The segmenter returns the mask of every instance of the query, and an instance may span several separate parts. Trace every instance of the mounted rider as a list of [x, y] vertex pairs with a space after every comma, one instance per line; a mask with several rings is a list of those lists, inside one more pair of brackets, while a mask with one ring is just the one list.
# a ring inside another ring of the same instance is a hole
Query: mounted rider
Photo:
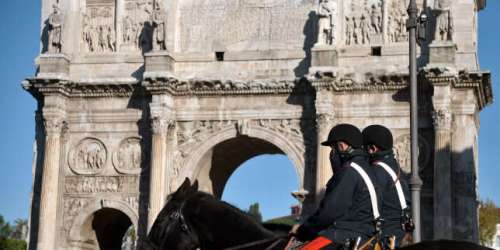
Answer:
[[378, 205], [381, 197], [377, 197], [375, 191], [378, 187], [375, 177], [374, 169], [369, 165], [367, 153], [362, 148], [362, 134], [358, 128], [350, 124], [339, 124], [332, 128], [326, 141], [321, 145], [331, 147], [330, 161], [334, 170], [334, 174], [327, 183], [325, 193], [316, 212], [306, 220], [303, 224], [294, 226], [291, 232], [299, 241], [310, 241], [300, 249], [333, 249], [345, 244], [347, 241], [356, 239], [360, 237], [363, 242], [375, 234], [376, 229], [374, 217], [379, 218]]
[[410, 207], [411, 198], [409, 190], [407, 177], [402, 171], [397, 161], [394, 156], [393, 147], [393, 136], [389, 129], [380, 125], [372, 125], [365, 128], [362, 133], [364, 146], [370, 156], [370, 161], [375, 171], [376, 177], [380, 185], [383, 198], [382, 206], [382, 217], [384, 218], [383, 235], [387, 237], [395, 236], [396, 240], [396, 245], [400, 244], [405, 236], [413, 231], [413, 224], [410, 214]]

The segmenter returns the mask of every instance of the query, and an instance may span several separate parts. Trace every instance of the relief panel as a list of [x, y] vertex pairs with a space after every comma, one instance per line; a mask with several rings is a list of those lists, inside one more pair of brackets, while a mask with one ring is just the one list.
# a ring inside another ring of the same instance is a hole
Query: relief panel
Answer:
[[87, 0], [86, 8], [82, 18], [82, 41], [84, 52], [97, 53], [112, 52], [116, 51], [116, 36], [115, 17], [116, 9], [114, 0]]
[[141, 166], [143, 153], [141, 145], [141, 140], [138, 138], [127, 138], [121, 142], [116, 152], [114, 152], [112, 160], [115, 168], [119, 173], [126, 174], [139, 174], [141, 171]]
[[105, 166], [107, 159], [107, 150], [103, 143], [99, 140], [94, 138], [85, 138], [70, 150], [68, 158], [68, 163], [70, 167], [75, 173], [80, 174], [86, 175], [95, 174], [101, 173]]

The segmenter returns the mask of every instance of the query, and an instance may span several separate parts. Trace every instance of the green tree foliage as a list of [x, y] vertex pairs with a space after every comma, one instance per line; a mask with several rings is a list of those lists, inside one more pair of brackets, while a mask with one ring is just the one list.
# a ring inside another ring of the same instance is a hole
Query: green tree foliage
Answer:
[[480, 201], [479, 216], [479, 240], [482, 245], [491, 245], [494, 235], [496, 231], [496, 224], [500, 223], [500, 209], [490, 199], [485, 201]]
[[25, 235], [26, 236], [28, 225], [28, 221], [25, 219], [16, 219], [12, 228], [11, 238], [18, 240], [24, 240]]
[[253, 203], [255, 204], [251, 204], [248, 211], [248, 214], [253, 217], [259, 222], [262, 222], [262, 216], [259, 207], [259, 203]]
[[[13, 236], [18, 235], [22, 238], [22, 232], [23, 222], [26, 226], [28, 221], [19, 219], [15, 221], [15, 226], [13, 227], [8, 223], [4, 219], [0, 214], [0, 249], [5, 250], [25, 250], [27, 247], [27, 243], [22, 239], [17, 239], [13, 238]], [[21, 230], [19, 235], [17, 229]]]

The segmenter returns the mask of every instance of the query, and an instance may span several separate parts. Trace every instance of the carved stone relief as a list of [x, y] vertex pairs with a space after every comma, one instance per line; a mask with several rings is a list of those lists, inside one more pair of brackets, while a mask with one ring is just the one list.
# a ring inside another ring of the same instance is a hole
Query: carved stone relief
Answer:
[[66, 233], [66, 235], [68, 235], [74, 219], [82, 210], [83, 207], [87, 204], [89, 200], [85, 198], [79, 198], [65, 197], [63, 206], [64, 212], [64, 218], [63, 229]]
[[152, 32], [152, 25], [151, 16], [153, 13], [154, 8], [153, 4], [153, 0], [125, 0], [125, 13], [122, 19], [123, 34], [122, 38], [124, 50], [138, 50], [140, 49], [149, 50], [151, 45], [150, 44]]
[[205, 51], [215, 49], [248, 50], [293, 48], [302, 49], [304, 41], [304, 26], [310, 17], [311, 11], [315, 11], [317, 7], [312, 1], [292, 0], [279, 0], [275, 1], [263, 0], [251, 0], [235, 1], [231, 0], [209, 1], [180, 1], [180, 14], [181, 20], [180, 35], [182, 51]]
[[[232, 128], [237, 130], [241, 134], [246, 134], [254, 128], [257, 127], [265, 128], [283, 136], [290, 141], [299, 152], [304, 152], [304, 141], [301, 129], [301, 120], [297, 119], [261, 119], [259, 120], [219, 120], [183, 122], [178, 122], [177, 131], [177, 149], [174, 153], [174, 166], [171, 173], [173, 179], [178, 177], [182, 165], [191, 152], [193, 150], [201, 143], [205, 141], [211, 136], [220, 131]], [[170, 191], [175, 190], [175, 183], [171, 182]], [[311, 127], [313, 133], [315, 133], [315, 128]]]
[[138, 211], [139, 207], [139, 198], [136, 196], [125, 196], [121, 198], [135, 211]]
[[116, 51], [116, 40], [115, 17], [115, 4], [114, 0], [106, 0], [102, 1], [92, 0], [88, 0], [85, 13], [83, 13], [82, 20], [82, 41], [86, 52], [95, 53], [112, 52]]
[[107, 159], [107, 150], [103, 143], [97, 139], [93, 138], [85, 138], [72, 148], [69, 153], [68, 162], [70, 167], [75, 173], [80, 174], [95, 174], [100, 173], [103, 169], [106, 163]]
[[120, 143], [118, 150], [114, 152], [112, 160], [113, 160], [113, 164], [115, 168], [119, 173], [126, 174], [139, 174], [141, 171], [142, 156], [143, 154], [141, 144], [141, 140], [138, 138], [127, 138]]
[[446, 109], [439, 109], [432, 112], [433, 123], [435, 128], [438, 129], [449, 129], [451, 128], [452, 120], [452, 115], [450, 110]]
[[[396, 158], [398, 161], [402, 170], [407, 174], [411, 173], [411, 139], [410, 134], [406, 134], [398, 137], [395, 141], [394, 147], [394, 151]], [[418, 141], [419, 149], [419, 155], [418, 159], [419, 171], [421, 171], [428, 165], [431, 153], [429, 143], [423, 137], [419, 137]]]
[[407, 6], [406, 1], [396, 0], [390, 0], [388, 7], [387, 32], [387, 38], [389, 43], [393, 43], [406, 42], [408, 39], [406, 27], [406, 21], [408, 17], [406, 9]]
[[135, 176], [88, 176], [84, 177], [76, 176], [69, 176], [65, 178], [65, 182], [64, 187], [65, 193], [73, 194], [96, 193], [134, 193], [138, 192], [139, 182], [139, 177]]
[[352, 0], [350, 6], [346, 10], [344, 23], [345, 31], [345, 45], [365, 45], [373, 43], [382, 43], [383, 19], [383, 12], [382, 8], [383, 4], [382, 0], [367, 0], [363, 1], [359, 0]]

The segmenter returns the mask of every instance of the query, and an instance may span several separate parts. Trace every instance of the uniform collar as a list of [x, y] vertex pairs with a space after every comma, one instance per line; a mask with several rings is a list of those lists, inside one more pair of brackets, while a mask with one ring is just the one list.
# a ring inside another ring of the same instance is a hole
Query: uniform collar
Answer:
[[370, 156], [370, 160], [371, 162], [376, 161], [385, 161], [394, 158], [394, 153], [392, 149], [390, 149], [388, 150], [381, 151], [368, 155]]

